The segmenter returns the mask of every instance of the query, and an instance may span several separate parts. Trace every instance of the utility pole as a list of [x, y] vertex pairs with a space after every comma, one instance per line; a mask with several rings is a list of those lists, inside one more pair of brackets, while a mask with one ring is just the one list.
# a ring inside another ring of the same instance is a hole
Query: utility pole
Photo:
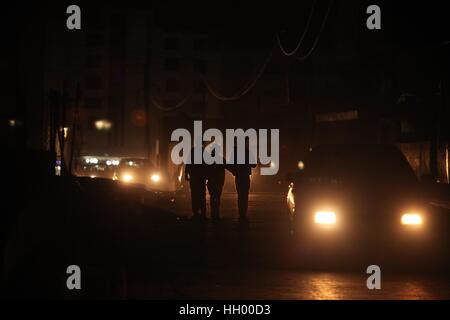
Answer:
[[68, 171], [69, 175], [72, 175], [73, 169], [73, 165], [75, 149], [75, 145], [77, 137], [77, 130], [79, 118], [79, 107], [81, 92], [79, 83], [78, 83], [76, 88], [76, 92], [74, 109], [73, 118], [73, 122], [71, 138], [71, 149], [70, 154], [69, 167]]
[[[440, 178], [438, 169], [439, 163], [438, 152], [441, 146], [441, 125], [443, 114], [445, 119], [446, 102], [445, 99], [445, 82], [447, 77], [445, 59], [447, 57], [446, 50], [450, 42], [446, 41], [437, 47], [437, 59], [439, 68], [437, 69], [439, 80], [439, 101], [432, 101], [434, 108], [432, 123], [432, 131], [430, 139], [430, 173], [434, 181]], [[446, 148], [445, 153], [445, 164], [446, 178], [448, 182], [448, 152]]]
[[151, 77], [150, 73], [151, 63], [151, 44], [152, 18], [152, 12], [146, 17], [146, 42], [144, 72], [144, 100], [146, 116], [145, 133], [145, 145], [147, 158], [150, 160], [152, 155], [151, 128], [150, 120], [152, 119], [151, 114], [150, 96], [151, 84]]
[[67, 90], [67, 83], [65, 80], [63, 83], [63, 88], [61, 106], [61, 120], [58, 124], [57, 128], [57, 132], [59, 139], [61, 158], [61, 174], [62, 176], [66, 175], [67, 167], [66, 169], [65, 152], [65, 146], [64, 129], [66, 121], [65, 116], [66, 109], [68, 97]]
[[48, 94], [48, 98], [49, 120], [50, 134], [49, 149], [51, 154], [53, 158], [54, 158], [52, 163], [54, 164], [56, 160], [56, 148], [55, 144], [56, 134], [56, 109], [58, 102], [58, 94], [55, 90], [51, 89]]

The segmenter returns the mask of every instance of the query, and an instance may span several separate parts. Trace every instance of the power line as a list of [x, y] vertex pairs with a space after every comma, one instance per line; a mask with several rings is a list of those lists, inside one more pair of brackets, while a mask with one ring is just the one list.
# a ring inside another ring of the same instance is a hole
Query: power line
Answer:
[[170, 106], [170, 107], [162, 105], [162, 104], [157, 101], [156, 100], [154, 96], [150, 96], [150, 101], [151, 99], [152, 104], [162, 111], [167, 112], [175, 111], [176, 110], [180, 108], [189, 100], [190, 96], [191, 95], [188, 95], [174, 106]]
[[[191, 95], [186, 95], [186, 97], [179, 101], [176, 105], [172, 106], [166, 106], [159, 102], [158, 101], [154, 94], [153, 94], [149, 96], [149, 98], [150, 102], [157, 108], [161, 110], [161, 111], [168, 112], [174, 111], [182, 107], [191, 97]], [[161, 89], [159, 85], [155, 83], [152, 83], [149, 85], [155, 89], [153, 91], [158, 93], [158, 96], [162, 96], [161, 93]]]
[[[295, 54], [300, 47], [309, 28], [314, 10], [315, 6], [316, 0], [314, 0], [311, 9], [306, 26], [301, 38], [296, 47], [293, 51], [287, 52], [283, 47], [278, 33], [276, 34], [277, 42], [272, 48], [261, 66], [258, 71], [255, 78], [247, 83], [244, 87], [232, 95], [226, 96], [219, 93], [211, 86], [205, 78], [203, 80], [207, 89], [209, 93], [217, 99], [223, 101], [233, 101], [238, 100], [248, 93], [256, 84], [263, 74], [266, 68], [272, 57], [274, 49], [277, 43], [281, 50], [286, 56], [291, 56]], [[301, 61], [307, 59], [315, 49], [326, 24], [332, 5], [334, 0], [330, 0], [329, 6], [325, 15], [318, 33], [314, 42], [312, 46], [306, 54], [302, 56], [295, 58]]]
[[305, 28], [301, 37], [295, 48], [290, 52], [284, 49], [283, 45], [282, 45], [279, 33], [276, 34], [278, 44], [280, 49], [283, 53], [285, 55], [289, 57], [289, 56], [293, 56], [298, 50], [302, 44], [307, 33], [309, 29], [309, 28], [312, 18], [316, 2], [316, 0], [314, 0], [311, 7], [310, 14], [309, 14]]
[[208, 92], [216, 98], [222, 101], [233, 101], [237, 100], [241, 98], [251, 90], [256, 84], [263, 74], [268, 64], [272, 57], [275, 45], [273, 46], [270, 51], [266, 58], [258, 69], [256, 76], [253, 80], [247, 82], [247, 84], [235, 94], [228, 96], [223, 95], [219, 93], [209, 84], [205, 78], [203, 78], [205, 85], [208, 90]]
[[312, 46], [308, 52], [304, 55], [299, 57], [296, 57], [297, 60], [302, 61], [308, 58], [315, 49], [326, 24], [331, 8], [333, 4], [334, 0], [330, 0], [330, 1], [326, 14], [323, 19], [322, 24], [315, 40]]

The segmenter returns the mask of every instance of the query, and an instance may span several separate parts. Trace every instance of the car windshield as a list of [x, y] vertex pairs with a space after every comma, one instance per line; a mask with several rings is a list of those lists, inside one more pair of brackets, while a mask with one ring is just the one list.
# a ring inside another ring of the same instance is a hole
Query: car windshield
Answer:
[[405, 184], [418, 182], [415, 175], [405, 158], [397, 149], [388, 147], [355, 147], [335, 146], [337, 147], [320, 148], [314, 149], [309, 155], [305, 161], [305, 172], [308, 182], [315, 183], [365, 183], [369, 182], [383, 184]]

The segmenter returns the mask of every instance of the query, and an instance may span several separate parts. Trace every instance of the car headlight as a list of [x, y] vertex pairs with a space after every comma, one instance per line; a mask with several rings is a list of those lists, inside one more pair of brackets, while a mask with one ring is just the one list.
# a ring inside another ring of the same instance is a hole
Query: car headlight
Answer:
[[152, 182], [156, 182], [155, 183], [159, 182], [161, 178], [159, 174], [152, 174], [150, 178]]
[[335, 212], [331, 211], [318, 211], [315, 213], [314, 220], [316, 224], [335, 224], [336, 222], [336, 216]]
[[129, 174], [125, 174], [122, 176], [122, 180], [125, 182], [131, 182], [133, 180], [133, 176]]
[[418, 213], [406, 213], [402, 215], [401, 219], [401, 223], [404, 225], [421, 225], [423, 222], [422, 216]]

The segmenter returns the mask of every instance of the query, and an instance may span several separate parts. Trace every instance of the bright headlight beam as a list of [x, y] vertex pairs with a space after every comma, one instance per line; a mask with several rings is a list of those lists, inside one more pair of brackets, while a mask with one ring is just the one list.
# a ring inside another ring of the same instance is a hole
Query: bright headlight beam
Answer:
[[125, 182], [129, 182], [133, 180], [133, 176], [129, 174], [124, 174], [122, 178], [123, 181]]
[[336, 222], [336, 216], [335, 212], [329, 211], [319, 211], [315, 213], [314, 220], [316, 224], [335, 224]]
[[158, 174], [155, 174], [151, 175], [151, 180], [154, 182], [159, 182], [160, 180], [160, 175]]
[[402, 215], [401, 219], [401, 223], [404, 225], [419, 225], [423, 223], [422, 218], [420, 214], [416, 213], [406, 213]]

